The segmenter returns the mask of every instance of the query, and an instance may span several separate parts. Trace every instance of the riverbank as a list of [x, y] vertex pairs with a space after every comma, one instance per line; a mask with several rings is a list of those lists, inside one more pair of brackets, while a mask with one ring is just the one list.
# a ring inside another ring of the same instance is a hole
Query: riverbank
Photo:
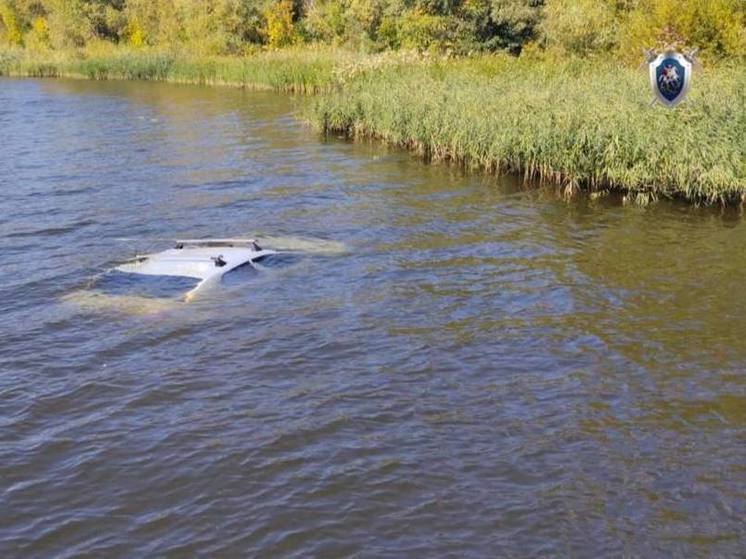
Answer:
[[516, 173], [561, 185], [568, 195], [583, 190], [603, 193], [608, 190], [623, 191], [628, 198], [643, 203], [662, 197], [682, 198], [695, 203], [740, 203], [746, 191], [746, 73], [725, 67], [697, 72], [689, 102], [673, 111], [652, 105], [646, 72], [587, 62], [543, 63], [512, 59], [484, 58], [402, 67], [384, 67], [373, 73], [361, 73], [340, 91], [322, 97], [316, 102], [315, 121], [323, 131], [341, 133], [353, 138], [375, 138], [416, 151], [427, 158], [452, 161], [490, 171]]
[[39, 57], [19, 50], [0, 52], [1, 75], [103, 79], [143, 79], [320, 94], [306, 118], [324, 133], [343, 134], [352, 139], [371, 138], [412, 150], [429, 159], [450, 161], [491, 172], [518, 173], [562, 186], [564, 193], [621, 191], [630, 199], [642, 204], [661, 197], [680, 198], [697, 204], [740, 204], [746, 194], [746, 74], [735, 65], [698, 70], [688, 103], [672, 111], [652, 105], [645, 72], [592, 61], [535, 60], [498, 56], [452, 59], [403, 53], [364, 56], [330, 48], [261, 52], [242, 58], [189, 58], [167, 53], [125, 50], [82, 56], [56, 54]]
[[21, 49], [0, 50], [0, 76], [21, 77], [58, 77], [101, 80], [148, 80], [190, 84], [232, 86], [252, 89], [314, 94], [330, 90], [334, 79], [334, 69], [351, 55], [326, 49], [267, 51], [244, 57], [200, 57], [156, 50], [115, 48], [98, 51], [30, 53]]

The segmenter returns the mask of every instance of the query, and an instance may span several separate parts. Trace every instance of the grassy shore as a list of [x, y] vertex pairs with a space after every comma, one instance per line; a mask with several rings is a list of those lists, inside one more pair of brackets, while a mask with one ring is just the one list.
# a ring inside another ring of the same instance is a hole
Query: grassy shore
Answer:
[[308, 117], [321, 131], [357, 138], [372, 138], [410, 149], [432, 160], [447, 160], [493, 172], [518, 173], [562, 186], [566, 193], [620, 191], [641, 204], [660, 197], [682, 198], [695, 203], [741, 203], [746, 195], [746, 74], [737, 64], [698, 70], [688, 102], [674, 111], [651, 105], [646, 73], [598, 62], [535, 60], [498, 56], [452, 59], [404, 53], [365, 56], [324, 48], [265, 52], [242, 58], [193, 58], [169, 53], [117, 50], [100, 54], [35, 56], [19, 50], [0, 52], [0, 75], [33, 76], [59, 76], [96, 79], [145, 79], [186, 83], [215, 84], [319, 94]]
[[661, 197], [678, 197], [697, 203], [740, 203], [746, 191], [746, 74], [741, 67], [724, 67], [697, 72], [688, 104], [672, 110], [650, 104], [652, 97], [645, 72], [583, 61], [554, 63], [489, 57], [386, 67], [359, 74], [346, 82], [343, 88], [316, 101], [315, 122], [323, 130], [358, 138], [375, 138], [411, 149], [431, 159], [448, 160], [497, 172], [519, 173], [563, 186], [568, 194], [582, 190], [600, 191], [617, 190], [642, 203]]
[[201, 57], [166, 51], [115, 48], [101, 50], [91, 49], [87, 52], [62, 52], [32, 53], [19, 49], [0, 50], [0, 75], [20, 77], [59, 77], [102, 80], [148, 80], [180, 83], [234, 86], [247, 88], [300, 93], [318, 93], [332, 89], [334, 68], [350, 55], [328, 49], [314, 49], [259, 52], [253, 55], [244, 57]]

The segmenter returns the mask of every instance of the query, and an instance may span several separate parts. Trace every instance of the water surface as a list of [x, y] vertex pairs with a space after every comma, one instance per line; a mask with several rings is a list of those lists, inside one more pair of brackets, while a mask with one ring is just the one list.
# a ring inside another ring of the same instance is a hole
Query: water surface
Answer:
[[[743, 296], [746, 230], [738, 215], [667, 203], [627, 209], [616, 200], [564, 202], [549, 191], [424, 163], [395, 150], [322, 139], [292, 116], [306, 99], [225, 89], [157, 84], [0, 80], [0, 556], [7, 557], [261, 556], [266, 557], [739, 556], [746, 547], [746, 301]], [[260, 270], [242, 269], [190, 303], [97, 292], [95, 279], [137, 252], [169, 248], [171, 238], [238, 237], [256, 234], [273, 236], [311, 251]]]

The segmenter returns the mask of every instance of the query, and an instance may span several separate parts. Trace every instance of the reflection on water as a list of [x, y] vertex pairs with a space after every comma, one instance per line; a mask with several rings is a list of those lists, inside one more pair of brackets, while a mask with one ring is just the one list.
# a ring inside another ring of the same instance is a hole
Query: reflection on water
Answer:
[[[565, 203], [549, 191], [420, 162], [408, 155], [371, 144], [324, 142], [292, 118], [303, 98], [161, 84], [1, 80], [0, 313], [0, 549], [2, 557], [203, 555], [214, 556], [738, 556], [744, 550], [746, 395], [746, 309], [739, 294], [746, 262], [744, 226], [736, 214], [663, 203], [646, 208], [626, 208], [613, 198]], [[158, 239], [253, 236], [295, 254], [292, 259], [238, 272], [190, 302], [91, 289], [89, 283], [132, 255], [167, 248]]]

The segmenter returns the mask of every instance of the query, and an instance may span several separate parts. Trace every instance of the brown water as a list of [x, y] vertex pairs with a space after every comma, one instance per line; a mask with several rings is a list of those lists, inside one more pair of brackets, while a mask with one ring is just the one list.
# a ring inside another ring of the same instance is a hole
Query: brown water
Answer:
[[[746, 248], [746, 227], [738, 215], [665, 203], [642, 209], [622, 207], [617, 200], [563, 202], [547, 191], [422, 163], [402, 152], [321, 139], [292, 117], [302, 99], [229, 90], [155, 84], [0, 80], [0, 557], [328, 557], [743, 556], [746, 549]], [[189, 304], [100, 292], [98, 283], [110, 268], [136, 253], [170, 246], [153, 238], [246, 236], [254, 234], [282, 237], [285, 246], [307, 249], [256, 270], [243, 268]]]

